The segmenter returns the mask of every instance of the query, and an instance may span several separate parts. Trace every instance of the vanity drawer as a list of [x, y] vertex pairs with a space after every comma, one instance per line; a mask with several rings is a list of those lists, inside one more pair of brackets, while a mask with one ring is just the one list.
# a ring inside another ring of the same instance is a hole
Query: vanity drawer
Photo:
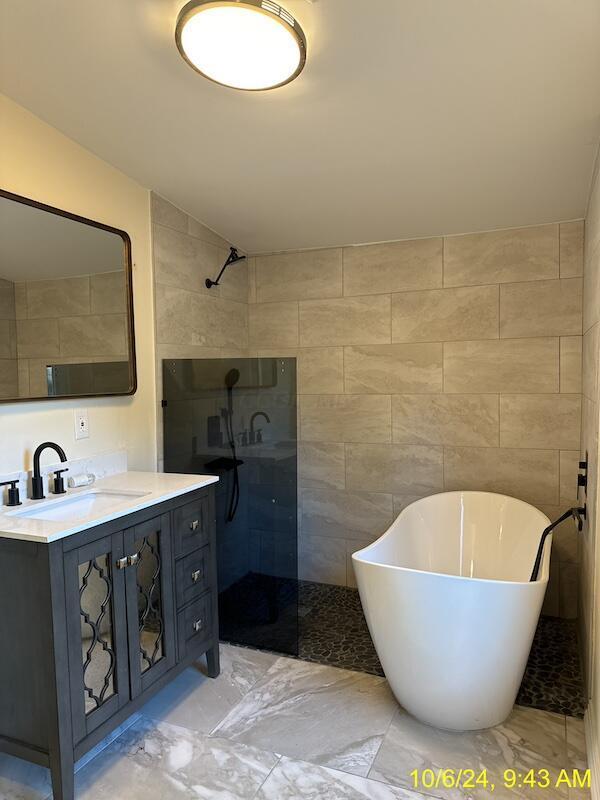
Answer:
[[210, 527], [209, 510], [209, 497], [205, 496], [177, 508], [173, 513], [173, 523], [174, 551], [176, 557], [184, 556], [205, 545], [209, 542]]
[[192, 603], [177, 614], [179, 660], [183, 659], [206, 640], [209, 640], [212, 634], [212, 595], [208, 593]]
[[176, 596], [177, 608], [181, 608], [187, 603], [203, 594], [209, 587], [210, 563], [210, 546], [206, 545], [202, 548], [179, 560], [176, 564]]

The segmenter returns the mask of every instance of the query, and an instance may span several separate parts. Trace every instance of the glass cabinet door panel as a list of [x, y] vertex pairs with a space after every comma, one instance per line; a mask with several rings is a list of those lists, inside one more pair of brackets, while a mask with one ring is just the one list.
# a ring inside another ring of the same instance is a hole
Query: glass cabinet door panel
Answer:
[[172, 592], [171, 553], [169, 514], [151, 519], [124, 532], [125, 551], [130, 565], [126, 571], [126, 589], [129, 626], [129, 651], [132, 693], [135, 697], [175, 663], [174, 618]]
[[67, 626], [69, 669], [71, 675], [72, 693], [71, 699], [74, 741], [78, 742], [107, 719], [129, 700], [127, 633], [123, 548], [123, 534], [119, 532], [66, 553], [65, 558], [65, 588], [67, 603]]
[[147, 535], [136, 539], [134, 546], [136, 557], [136, 581], [138, 593], [138, 617], [140, 670], [142, 674], [159, 662], [164, 656], [164, 628], [161, 591], [161, 572], [162, 566], [158, 539], [160, 533], [154, 530]]
[[82, 656], [86, 714], [98, 708], [115, 693], [115, 672], [116, 658], [113, 645], [113, 613], [111, 568], [109, 554], [102, 554], [79, 565], [79, 592], [80, 600]]

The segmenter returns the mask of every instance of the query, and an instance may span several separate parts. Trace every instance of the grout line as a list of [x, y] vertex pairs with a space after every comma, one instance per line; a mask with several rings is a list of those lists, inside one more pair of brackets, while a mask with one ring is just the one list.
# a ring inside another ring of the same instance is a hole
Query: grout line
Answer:
[[[256, 790], [256, 791], [252, 796], [251, 800], [257, 797], [259, 793], [267, 781], [268, 781], [276, 767], [279, 765], [283, 757], [282, 755], [275, 753], [271, 753], [277, 757], [276, 761], [275, 763], [267, 775], [264, 780]], [[261, 751], [264, 752], [272, 752], [270, 751]]]

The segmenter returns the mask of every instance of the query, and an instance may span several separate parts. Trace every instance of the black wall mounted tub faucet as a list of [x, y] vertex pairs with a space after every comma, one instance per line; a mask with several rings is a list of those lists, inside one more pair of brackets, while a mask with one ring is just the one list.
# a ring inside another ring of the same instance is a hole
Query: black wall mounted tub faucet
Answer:
[[[67, 461], [66, 454], [60, 445], [52, 442], [44, 442], [38, 446], [34, 453], [33, 460], [32, 494], [31, 499], [35, 500], [44, 499], [43, 482], [40, 472], [40, 457], [43, 451], [47, 449], [52, 449], [57, 453], [62, 463]], [[63, 472], [68, 471], [68, 468], [55, 470], [54, 490], [56, 494], [60, 494], [65, 493], [64, 482], [62, 475]]]

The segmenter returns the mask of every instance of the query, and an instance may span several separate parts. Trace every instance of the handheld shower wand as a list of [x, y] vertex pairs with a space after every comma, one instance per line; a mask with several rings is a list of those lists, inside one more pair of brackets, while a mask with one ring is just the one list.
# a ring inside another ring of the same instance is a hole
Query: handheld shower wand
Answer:
[[233, 466], [234, 464], [233, 484], [227, 514], [227, 521], [230, 522], [234, 519], [240, 499], [240, 489], [238, 467], [233, 426], [233, 388], [240, 378], [240, 373], [238, 369], [233, 368], [227, 372], [225, 379], [225, 384], [227, 392], [227, 407], [225, 420], [229, 446], [232, 454]]

